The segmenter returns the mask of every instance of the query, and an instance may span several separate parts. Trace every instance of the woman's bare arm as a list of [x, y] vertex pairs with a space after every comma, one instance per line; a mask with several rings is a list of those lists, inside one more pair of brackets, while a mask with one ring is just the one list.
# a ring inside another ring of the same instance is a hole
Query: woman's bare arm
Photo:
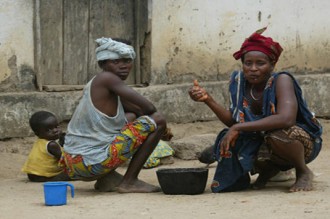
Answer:
[[146, 98], [144, 97], [132, 88], [126, 85], [120, 78], [115, 75], [109, 72], [107, 76], [109, 80], [105, 80], [104, 82], [110, 91], [117, 95], [121, 98], [123, 105], [125, 109], [138, 115], [138, 116], [145, 115], [150, 115], [157, 111], [155, 106]]

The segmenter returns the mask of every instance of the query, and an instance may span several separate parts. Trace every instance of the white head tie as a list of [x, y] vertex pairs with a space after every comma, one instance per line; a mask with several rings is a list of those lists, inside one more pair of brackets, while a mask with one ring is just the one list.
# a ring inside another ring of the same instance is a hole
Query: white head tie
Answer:
[[133, 47], [124, 43], [113, 40], [110, 38], [106, 38], [102, 37], [94, 41], [100, 46], [96, 48], [96, 57], [97, 61], [111, 59], [109, 60], [113, 60], [123, 58], [127, 58], [134, 59], [136, 56]]

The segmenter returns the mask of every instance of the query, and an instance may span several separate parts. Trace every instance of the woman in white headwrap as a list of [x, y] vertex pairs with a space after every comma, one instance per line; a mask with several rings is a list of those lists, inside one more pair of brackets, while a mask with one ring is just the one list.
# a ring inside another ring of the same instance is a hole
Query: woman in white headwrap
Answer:
[[[166, 121], [151, 102], [124, 83], [128, 76], [132, 67], [135, 56], [134, 50], [126, 41], [120, 40], [114, 40], [110, 38], [101, 38], [96, 40], [98, 46], [96, 49], [96, 56], [99, 66], [104, 70], [99, 73], [85, 86], [83, 96], [79, 103], [69, 124], [65, 141], [64, 150], [61, 162], [65, 167], [70, 177], [74, 179], [89, 180], [96, 180], [95, 189], [102, 191], [112, 191], [116, 188], [118, 192], [124, 193], [135, 192], [155, 192], [160, 191], [159, 187], [147, 183], [138, 179], [139, 173], [149, 156], [153, 151], [166, 129]], [[122, 176], [114, 170], [130, 158], [132, 158], [126, 173]]]

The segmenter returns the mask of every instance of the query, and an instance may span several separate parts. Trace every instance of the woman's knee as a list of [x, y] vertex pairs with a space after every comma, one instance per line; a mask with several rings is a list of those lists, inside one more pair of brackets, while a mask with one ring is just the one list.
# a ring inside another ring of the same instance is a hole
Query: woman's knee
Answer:
[[298, 145], [298, 147], [302, 146], [303, 147], [302, 143], [297, 140], [296, 137], [292, 131], [292, 133], [287, 131], [288, 130], [276, 130], [271, 132], [270, 132], [266, 135], [265, 139], [268, 146], [269, 145], [272, 150], [288, 150], [288, 149], [297, 145]]
[[166, 120], [165, 118], [161, 113], [157, 112], [153, 114], [150, 117], [154, 120], [157, 125], [157, 128], [161, 130], [165, 130], [166, 128]]
[[270, 159], [275, 163], [279, 165], [293, 165], [292, 160], [294, 160], [298, 158], [303, 158], [304, 152], [304, 147], [302, 143], [297, 140], [293, 139], [292, 138], [291, 136], [287, 136], [280, 132], [276, 132], [266, 138], [267, 145], [269, 146], [272, 152], [271, 155]]

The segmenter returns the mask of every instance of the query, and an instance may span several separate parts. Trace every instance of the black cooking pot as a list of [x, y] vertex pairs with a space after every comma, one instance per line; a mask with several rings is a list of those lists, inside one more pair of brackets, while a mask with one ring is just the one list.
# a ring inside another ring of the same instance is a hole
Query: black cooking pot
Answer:
[[194, 195], [203, 193], [205, 189], [208, 177], [208, 168], [173, 168], [171, 169], [160, 169], [156, 171], [157, 177], [162, 190], [166, 194], [173, 194], [171, 195], [181, 194]]

